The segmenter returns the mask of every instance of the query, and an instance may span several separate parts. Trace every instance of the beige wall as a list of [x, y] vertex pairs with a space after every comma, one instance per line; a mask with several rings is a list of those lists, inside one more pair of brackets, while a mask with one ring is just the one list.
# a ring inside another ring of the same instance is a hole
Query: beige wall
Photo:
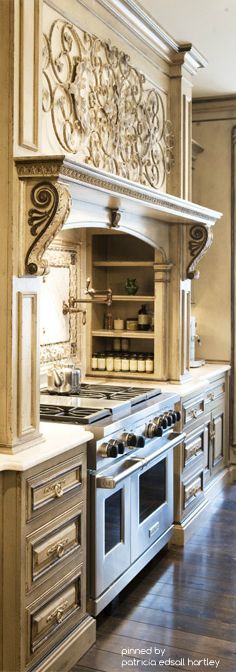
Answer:
[[[212, 108], [205, 109], [204, 102], [202, 108], [202, 114], [200, 114], [201, 104], [194, 106], [193, 138], [204, 147], [204, 152], [200, 154], [195, 162], [193, 177], [193, 200], [198, 203], [223, 212], [223, 217], [214, 229], [214, 241], [207, 255], [200, 264], [200, 280], [193, 282], [193, 300], [192, 313], [197, 317], [198, 329], [202, 342], [201, 347], [197, 349], [197, 357], [203, 357], [209, 360], [217, 360], [230, 361], [231, 351], [231, 308], [230, 275], [231, 253], [231, 133], [232, 127], [236, 122], [236, 116], [234, 111], [234, 118], [226, 118], [230, 114], [223, 109], [217, 110], [216, 103], [212, 103]], [[196, 120], [201, 116], [201, 121]]]

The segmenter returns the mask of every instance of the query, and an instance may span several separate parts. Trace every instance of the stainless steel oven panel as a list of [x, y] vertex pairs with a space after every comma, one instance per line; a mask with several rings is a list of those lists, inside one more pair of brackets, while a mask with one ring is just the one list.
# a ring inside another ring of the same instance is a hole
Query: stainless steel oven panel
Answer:
[[96, 487], [96, 475], [90, 475], [91, 512], [90, 516], [91, 526], [91, 538], [95, 540], [95, 545], [90, 545], [90, 583], [91, 597], [95, 598], [103, 593], [130, 565], [131, 560], [130, 555], [130, 481], [129, 477], [119, 482], [115, 488], [111, 489], [101, 489]]
[[155, 459], [150, 461], [143, 468], [131, 476], [131, 564], [159, 538], [173, 523], [173, 448], [169, 448]]

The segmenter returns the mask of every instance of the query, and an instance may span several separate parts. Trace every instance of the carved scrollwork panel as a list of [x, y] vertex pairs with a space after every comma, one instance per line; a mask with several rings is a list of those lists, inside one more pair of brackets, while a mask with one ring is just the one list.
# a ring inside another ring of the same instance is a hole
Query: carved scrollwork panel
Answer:
[[127, 55], [111, 44], [80, 30], [75, 26], [58, 18], [52, 24], [48, 34], [44, 35], [43, 54], [43, 85], [42, 102], [44, 115], [50, 115], [53, 129], [58, 142], [65, 151], [78, 157], [79, 161], [139, 183], [161, 189], [173, 163], [174, 136], [171, 122], [167, 120], [163, 100], [158, 90], [149, 88], [145, 76], [132, 66]]
[[211, 226], [207, 227], [203, 225], [199, 224], [195, 224], [189, 227], [188, 252], [190, 259], [188, 266], [186, 274], [187, 278], [192, 279], [198, 279], [199, 275], [199, 271], [196, 271], [196, 267], [201, 259], [205, 254], [211, 245], [213, 241], [213, 231]]
[[25, 257], [25, 270], [26, 274], [35, 275], [42, 275], [47, 272], [48, 261], [42, 258], [48, 246], [55, 236], [61, 229], [69, 214], [71, 205], [71, 197], [69, 191], [65, 186], [44, 180], [34, 184], [30, 192], [30, 202], [32, 206], [28, 210], [28, 232], [26, 236], [27, 246]]

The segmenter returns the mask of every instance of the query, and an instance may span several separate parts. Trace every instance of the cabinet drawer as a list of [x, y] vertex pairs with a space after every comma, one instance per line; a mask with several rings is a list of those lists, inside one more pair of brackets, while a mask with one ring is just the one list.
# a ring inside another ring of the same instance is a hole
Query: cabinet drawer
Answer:
[[81, 454], [71, 460], [63, 463], [56, 468], [49, 469], [38, 475], [27, 480], [27, 519], [29, 520], [36, 515], [43, 513], [52, 508], [58, 507], [59, 502], [62, 509], [63, 504], [67, 502], [69, 497], [73, 495], [82, 496], [86, 481], [86, 460], [85, 456]]
[[220, 379], [222, 380], [214, 381], [208, 389], [206, 393], [205, 405], [208, 411], [208, 408], [209, 404], [220, 399], [224, 397], [225, 391], [225, 380], [224, 378]]
[[183, 402], [183, 425], [186, 426], [190, 425], [192, 422], [200, 418], [204, 413], [204, 398], [201, 394], [201, 396], [195, 397], [185, 402]]
[[31, 534], [26, 537], [26, 572], [27, 582], [26, 586], [27, 590], [50, 577], [52, 580], [52, 574], [62, 568], [67, 560], [73, 555], [74, 561], [78, 560], [78, 555], [84, 548], [84, 538], [85, 522], [84, 517], [85, 513], [82, 501], [79, 507], [75, 507], [65, 514], [56, 519], [51, 523]]
[[76, 576], [68, 583], [65, 582], [63, 587], [49, 599], [44, 596], [45, 601], [41, 600], [27, 608], [27, 620], [28, 642], [27, 650], [28, 656], [28, 662], [37, 663], [42, 657], [62, 640], [82, 619], [85, 615], [85, 589], [83, 575], [83, 567], [80, 566]]
[[183, 484], [183, 507], [184, 511], [188, 511], [196, 506], [198, 502], [203, 496], [203, 469], [200, 472]]
[[204, 454], [204, 425], [201, 425], [201, 427], [198, 427], [196, 431], [191, 433], [187, 435], [183, 445], [184, 445], [184, 468], [187, 468], [190, 464], [192, 465], [198, 458]]

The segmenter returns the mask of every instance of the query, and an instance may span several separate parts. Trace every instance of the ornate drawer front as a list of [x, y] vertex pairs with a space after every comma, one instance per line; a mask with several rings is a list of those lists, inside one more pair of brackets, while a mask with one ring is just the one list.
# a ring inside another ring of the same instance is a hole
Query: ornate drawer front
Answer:
[[207, 408], [209, 404], [220, 399], [224, 397], [225, 393], [225, 380], [223, 377], [223, 379], [216, 381], [212, 383], [206, 394], [205, 405]]
[[195, 460], [199, 457], [204, 454], [204, 426], [200, 429], [199, 429], [194, 433], [188, 434], [184, 443], [184, 467], [186, 467]]
[[35, 514], [46, 512], [50, 508], [54, 506], [58, 503], [62, 504], [69, 496], [82, 494], [83, 488], [85, 484], [86, 474], [85, 456], [79, 455], [71, 461], [66, 462], [60, 465], [60, 468], [50, 469], [42, 473], [35, 477], [29, 478], [27, 482], [27, 514], [28, 520]]
[[28, 661], [32, 661], [36, 664], [45, 654], [55, 646], [81, 621], [85, 614], [85, 589], [82, 570], [81, 565], [75, 578], [62, 588], [48, 600], [38, 602], [38, 606], [32, 605], [28, 607], [27, 612], [28, 642]]
[[183, 426], [188, 425], [202, 416], [204, 412], [204, 398], [201, 396], [189, 400], [183, 403]]
[[184, 491], [183, 508], [186, 509], [191, 506], [193, 509], [196, 503], [196, 502], [203, 494], [203, 470], [199, 473], [186, 482], [183, 486]]
[[84, 518], [83, 503], [78, 507], [74, 507], [70, 512], [70, 516], [67, 514], [58, 518], [52, 523], [38, 530], [26, 538], [26, 546], [27, 588], [28, 590], [40, 580], [47, 580], [49, 571], [58, 570], [72, 554], [78, 553], [84, 548], [84, 535], [85, 523]]

